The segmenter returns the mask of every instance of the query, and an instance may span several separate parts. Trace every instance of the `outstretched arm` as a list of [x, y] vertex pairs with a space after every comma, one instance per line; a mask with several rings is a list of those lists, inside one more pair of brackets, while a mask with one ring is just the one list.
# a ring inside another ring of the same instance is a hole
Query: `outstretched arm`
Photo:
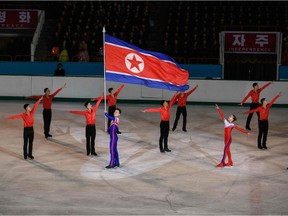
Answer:
[[258, 91], [260, 92], [273, 83], [271, 82], [269, 82], [263, 86], [261, 88], [260, 87]]
[[118, 95], [124, 87], [126, 85], [122, 84], [118, 90], [116, 91], [114, 95], [117, 96], [118, 96]]
[[108, 118], [113, 121], [115, 120], [115, 117], [113, 116], [111, 116], [105, 111], [104, 115]]
[[279, 92], [279, 94], [272, 99], [269, 104], [270, 107], [274, 104], [277, 99], [281, 96], [281, 92]]
[[98, 100], [94, 107], [93, 106], [93, 111], [97, 110], [101, 102], [104, 97], [102, 95]]
[[169, 105], [168, 103], [168, 108], [171, 108], [172, 106], [175, 102], [177, 98], [178, 94], [179, 93], [175, 93], [170, 100]]
[[22, 115], [24, 114], [20, 114], [16, 115], [13, 115], [6, 118], [7, 119], [17, 119], [22, 118]]
[[216, 104], [215, 103], [216, 109], [217, 109], [219, 114], [220, 114], [222, 120], [226, 119], [225, 118], [225, 117], [219, 106]]
[[160, 112], [161, 110], [161, 108], [152, 108], [144, 110], [141, 112]]
[[243, 103], [245, 103], [247, 99], [251, 96], [251, 90], [244, 98], [241, 102], [240, 104], [242, 107]]
[[249, 132], [241, 128], [236, 125], [235, 124], [235, 129], [236, 129], [241, 132], [249, 135]]
[[62, 87], [60, 88], [54, 92], [54, 93], [49, 96], [54, 97], [63, 89]]
[[33, 95], [31, 96], [26, 96], [26, 98], [37, 99], [38, 99], [42, 97], [42, 95]]
[[31, 111], [31, 113], [37, 112], [36, 111], [37, 107], [39, 106], [40, 102], [43, 98], [43, 96], [41, 96], [34, 105]]
[[[99, 100], [100, 98], [104, 99], [104, 96], [103, 95], [95, 98], [92, 98], [91, 101]], [[107, 95], [106, 98], [107, 100]]]
[[244, 114], [248, 114], [256, 112], [258, 112], [260, 107], [257, 108], [252, 110], [250, 110], [246, 112], [244, 112]]
[[194, 88], [187, 92], [187, 96], [188, 96], [192, 93], [198, 88], [198, 83]]

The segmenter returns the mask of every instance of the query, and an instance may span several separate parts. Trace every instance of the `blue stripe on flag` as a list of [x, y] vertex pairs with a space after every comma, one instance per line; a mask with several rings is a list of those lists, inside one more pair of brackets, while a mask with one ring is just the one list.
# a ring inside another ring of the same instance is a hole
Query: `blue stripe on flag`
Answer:
[[185, 91], [189, 89], [189, 85], [176, 86], [175, 84], [171, 84], [166, 82], [157, 81], [146, 79], [141, 78], [133, 76], [129, 76], [121, 74], [110, 73], [106, 71], [106, 80], [118, 82], [130, 83], [133, 84], [139, 84], [147, 86], [151, 88], [158, 88], [165, 89], [175, 91]]

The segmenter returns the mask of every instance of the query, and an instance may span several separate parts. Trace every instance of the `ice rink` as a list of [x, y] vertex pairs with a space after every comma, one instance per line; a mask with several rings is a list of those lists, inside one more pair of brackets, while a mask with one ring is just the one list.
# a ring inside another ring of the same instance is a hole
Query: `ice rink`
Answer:
[[[214, 105], [188, 105], [187, 133], [182, 131], [182, 116], [177, 129], [169, 134], [169, 147], [173, 152], [163, 154], [159, 152], [158, 142], [160, 117], [159, 113], [144, 113], [140, 110], [160, 106], [160, 104], [117, 104], [122, 110], [119, 127], [122, 133], [119, 137], [118, 145], [121, 167], [108, 170], [104, 168], [109, 162], [109, 136], [104, 130], [104, 106], [102, 102], [97, 112], [96, 157], [87, 156], [85, 145], [85, 120], [84, 116], [70, 114], [67, 110], [84, 110], [83, 102], [53, 102], [53, 111], [51, 129], [52, 139], [46, 140], [43, 133], [42, 104], [38, 107], [35, 117], [34, 129], [35, 133], [33, 153], [35, 160], [23, 160], [23, 123], [22, 119], [6, 120], [6, 116], [22, 113], [24, 103], [34, 104], [33, 100], [13, 101], [2, 101], [0, 103], [0, 163], [1, 173], [0, 192], [0, 214], [21, 215], [124, 215], [236, 215], [288, 215], [288, 209], [288, 131], [287, 108], [272, 107], [270, 111], [267, 150], [258, 150], [256, 141], [258, 133], [256, 115], [254, 115], [251, 124], [252, 130], [250, 136], [233, 129], [231, 150], [234, 163], [233, 167], [216, 168], [223, 155], [223, 145], [224, 125]], [[236, 106], [220, 106], [226, 117], [233, 113], [238, 117], [237, 125], [244, 128], [247, 116], [242, 114], [249, 107], [241, 107]], [[174, 105], [171, 112], [170, 129], [175, 119], [176, 106]]]

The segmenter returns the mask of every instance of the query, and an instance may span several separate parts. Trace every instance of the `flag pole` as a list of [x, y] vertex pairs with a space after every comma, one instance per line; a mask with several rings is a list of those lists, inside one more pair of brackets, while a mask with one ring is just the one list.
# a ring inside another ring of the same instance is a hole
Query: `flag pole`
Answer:
[[[103, 31], [102, 29], [103, 37], [103, 60], [104, 64], [102, 65], [104, 65], [103, 70], [104, 68], [104, 111], [107, 111], [106, 104], [106, 64], [105, 64], [106, 62], [105, 55], [106, 57], [105, 52], [105, 32], [106, 34], [105, 26], [103, 26]], [[107, 124], [106, 117], [103, 118], [105, 118], [104, 123], [104, 128], [106, 132], [107, 130]]]

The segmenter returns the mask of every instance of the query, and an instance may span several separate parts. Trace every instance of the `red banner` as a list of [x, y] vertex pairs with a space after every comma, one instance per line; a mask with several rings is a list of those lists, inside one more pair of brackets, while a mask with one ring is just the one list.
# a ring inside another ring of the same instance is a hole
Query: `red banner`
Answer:
[[33, 29], [37, 27], [38, 19], [38, 10], [25, 10], [27, 9], [19, 10], [21, 9], [14, 10], [4, 9], [0, 9], [0, 29]]
[[224, 51], [226, 53], [253, 53], [262, 54], [276, 54], [277, 50], [276, 48], [277, 46], [277, 33], [273, 32], [224, 32], [224, 44], [225, 42]]

